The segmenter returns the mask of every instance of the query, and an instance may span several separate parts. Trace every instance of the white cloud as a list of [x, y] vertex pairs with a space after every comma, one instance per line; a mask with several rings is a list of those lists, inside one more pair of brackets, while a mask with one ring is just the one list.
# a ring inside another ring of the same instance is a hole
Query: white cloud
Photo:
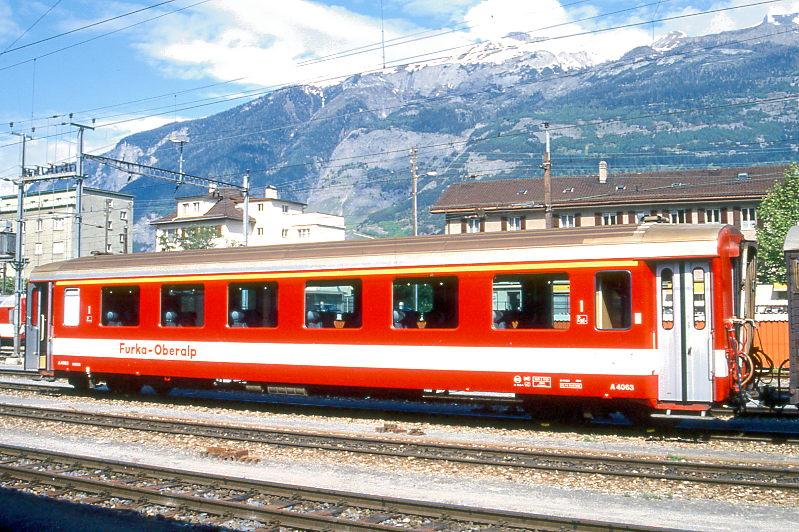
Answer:
[[[212, 2], [193, 11], [170, 16], [154, 27], [139, 46], [167, 75], [184, 78], [212, 78], [223, 80], [245, 77], [248, 85], [262, 86], [317, 82], [375, 69], [381, 65], [380, 20], [362, 15], [341, 7], [329, 6], [310, 0], [284, 0], [277, 2], [239, 0], [235, 2]], [[389, 64], [428, 54], [440, 55], [440, 50], [465, 46], [476, 41], [497, 39], [513, 32], [522, 32], [544, 39], [540, 48], [555, 52], [586, 52], [598, 60], [615, 59], [636, 46], [647, 45], [669, 31], [678, 29], [690, 35], [698, 35], [758, 25], [766, 14], [799, 12], [799, 0], [767, 6], [753, 7], [656, 24], [654, 36], [650, 25], [594, 33], [590, 32], [610, 26], [645, 21], [653, 15], [651, 6], [609, 18], [581, 19], [607, 12], [610, 8], [587, 4], [566, 8], [557, 0], [539, 0], [521, 3], [516, 0], [456, 0], [452, 2], [436, 2], [432, 0], [412, 0], [403, 4], [407, 13], [453, 18], [452, 23], [465, 23], [463, 30], [392, 46], [391, 39], [426, 30], [407, 21], [391, 19], [385, 21], [387, 46], [385, 52]], [[367, 46], [368, 51], [302, 66], [301, 62]], [[694, 7], [681, 7], [669, 11], [665, 2], [656, 15], [660, 18], [698, 12]], [[729, 0], [715, 3], [710, 9], [743, 4], [752, 0]], [[458, 55], [466, 50], [460, 48], [450, 53]]]
[[5, 0], [0, 0], [0, 50], [5, 49], [12, 40], [17, 37], [21, 30], [15, 22], [14, 19], [14, 13], [10, 5]]
[[[679, 30], [691, 36], [698, 36], [742, 29], [755, 26], [761, 23], [766, 16], [799, 13], [799, 0], [792, 0], [766, 5], [746, 7], [669, 21], [657, 25], [657, 35], [661, 35], [670, 31]], [[710, 6], [699, 9], [695, 7], [685, 7], [669, 11], [663, 10], [657, 18], [671, 17], [746, 5], [752, 3], [752, 0], [732, 0], [730, 1], [716, 2]]]
[[447, 18], [457, 22], [461, 22], [464, 14], [470, 7], [480, 3], [480, 0], [449, 0], [445, 1], [437, 0], [411, 0], [409, 1], [395, 1], [395, 3], [401, 4], [402, 10], [406, 13], [413, 16], [428, 15], [436, 17]]
[[[149, 41], [139, 46], [173, 73], [179, 72], [186, 77], [209, 75], [217, 79], [230, 79], [246, 76], [250, 83], [267, 86], [326, 78], [375, 68], [381, 61], [380, 51], [354, 55], [343, 60], [322, 62], [311, 67], [297, 66], [300, 62], [340, 51], [373, 44], [381, 41], [380, 21], [337, 7], [326, 6], [306, 0], [285, 0], [281, 2], [262, 2], [255, 0], [240, 0], [236, 2], [215, 2], [192, 14], [169, 16], [168, 31], [166, 21], [149, 35]], [[419, 29], [399, 21], [386, 21], [386, 40]]]

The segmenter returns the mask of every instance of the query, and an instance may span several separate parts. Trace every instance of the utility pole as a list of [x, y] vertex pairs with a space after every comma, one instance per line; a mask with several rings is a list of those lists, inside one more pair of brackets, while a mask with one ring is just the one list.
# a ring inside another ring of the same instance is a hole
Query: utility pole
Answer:
[[244, 246], [248, 247], [249, 221], [249, 208], [250, 186], [250, 175], [249, 170], [246, 170], [243, 179], [243, 194], [244, 198], [243, 207], [243, 224]]
[[543, 166], [544, 172], [543, 184], [544, 189], [545, 228], [549, 229], [553, 228], [552, 201], [551, 167], [550, 148], [549, 122], [544, 122], [543, 124], [545, 131], [545, 149]]
[[83, 168], [84, 152], [84, 129], [94, 130], [94, 127], [84, 125], [76, 123], [70, 123], [71, 126], [78, 128], [77, 150], [76, 171], [76, 194], [75, 219], [75, 247], [73, 250], [73, 257], [77, 258], [81, 256], [82, 218], [82, 202], [84, 173]]
[[381, 40], [382, 56], [382, 60], [383, 72], [386, 68], [385, 43], [384, 20], [383, 0], [381, 0], [380, 4], [381, 24]]
[[417, 184], [418, 180], [417, 169], [417, 150], [415, 147], [410, 150], [410, 166], [412, 185], [412, 232], [413, 236], [418, 236], [418, 221], [417, 198]]
[[[14, 323], [13, 353], [15, 357], [19, 357], [21, 344], [20, 329], [22, 321], [21, 306], [22, 297], [24, 293], [23, 277], [22, 279], [25, 262], [23, 255], [24, 194], [25, 180], [26, 148], [27, 141], [33, 138], [23, 133], [12, 132], [12, 134], [20, 136], [21, 138], [20, 176], [17, 182], [17, 212], [16, 227], [15, 260], [13, 264], [15, 271], [15, 290]], [[32, 301], [27, 303], [31, 305]]]
[[[178, 144], [179, 158], [179, 166], [178, 173], [182, 175], [183, 174], [184, 158], [183, 154], [184, 146], [189, 140], [188, 134], [182, 131], [180, 132], [176, 131], [170, 135], [169, 140], [174, 143]], [[179, 180], [178, 184], [182, 184]]]

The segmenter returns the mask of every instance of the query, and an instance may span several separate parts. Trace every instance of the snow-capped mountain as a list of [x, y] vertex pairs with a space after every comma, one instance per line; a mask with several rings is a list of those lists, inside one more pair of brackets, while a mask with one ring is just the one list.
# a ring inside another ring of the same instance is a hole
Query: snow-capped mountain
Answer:
[[[133, 135], [120, 142], [107, 156], [168, 168], [177, 168], [177, 150], [168, 137], [180, 129], [192, 139], [185, 147], [185, 171], [199, 175], [239, 176], [249, 168], [255, 186], [276, 185], [283, 196], [310, 203], [309, 208], [345, 215], [349, 229], [380, 235], [408, 233], [410, 227], [408, 149], [417, 146], [419, 155], [421, 214], [449, 183], [473, 174], [487, 178], [540, 176], [541, 123], [552, 123], [554, 173], [564, 175], [595, 172], [599, 158], [609, 161], [611, 172], [667, 167], [780, 162], [797, 158], [799, 124], [796, 101], [789, 98], [799, 92], [799, 15], [774, 16], [751, 28], [696, 38], [673, 31], [615, 61], [600, 62], [589, 52], [569, 54], [548, 52], [546, 42], [516, 33], [495, 41], [479, 43], [451, 57], [418, 66], [356, 76], [326, 87], [295, 86], [274, 92], [218, 114]], [[136, 195], [138, 220], [170, 209], [175, 185], [94, 167], [90, 184], [124, 190]], [[423, 232], [440, 231], [441, 221], [425, 214], [421, 225]], [[148, 246], [150, 237], [143, 233], [136, 235], [138, 248]], [[763, 98], [769, 103], [745, 104]], [[178, 194], [196, 192], [185, 187]]]

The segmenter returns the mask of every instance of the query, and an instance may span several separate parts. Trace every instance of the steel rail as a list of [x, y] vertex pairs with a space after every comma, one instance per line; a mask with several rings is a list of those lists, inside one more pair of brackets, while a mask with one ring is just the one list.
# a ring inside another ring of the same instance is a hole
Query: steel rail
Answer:
[[16, 382], [2, 381], [0, 384], [0, 389], [20, 391], [26, 391], [50, 395], [61, 395], [69, 393], [72, 393], [73, 389], [62, 386], [55, 386], [44, 384], [41, 385], [23, 382]]
[[[749, 432], [738, 429], [712, 428], [672, 428], [666, 433], [644, 433], [640, 431], [632, 431], [627, 427], [617, 427], [615, 434], [638, 436], [645, 436], [649, 438], [659, 438], [666, 442], [677, 438], [695, 442], [715, 440], [734, 442], [760, 442], [768, 444], [799, 444], [799, 434], [780, 431], [769, 432], [759, 429]], [[33, 384], [5, 381], [0, 381], [0, 390], [5, 389], [24, 391], [56, 396], [61, 395], [83, 395], [79, 392], [69, 387], [49, 384]], [[226, 403], [236, 403], [236, 400], [225, 399], [216, 401], [207, 399], [194, 399], [190, 403], [205, 406], [222, 406]], [[25, 375], [31, 376], [31, 371], [10, 370], [7, 374], [16, 376]], [[764, 413], [757, 416], [776, 418], [783, 417], [782, 413], [773, 413], [769, 416]], [[5, 370], [0, 369], [0, 376], [6, 374]], [[149, 397], [147, 402], [153, 402], [153, 398]], [[157, 398], [156, 401], [164, 401], [164, 398]], [[584, 425], [580, 429], [587, 429]]]
[[404, 439], [379, 438], [332, 434], [317, 434], [291, 430], [243, 427], [183, 420], [158, 420], [124, 415], [5, 404], [0, 404], [0, 415], [57, 422], [195, 436], [297, 448], [306, 448], [405, 458], [413, 458], [484, 466], [505, 467], [583, 474], [597, 474], [621, 477], [694, 482], [768, 489], [799, 491], [799, 468], [752, 466], [747, 465], [632, 458], [572, 453], [492, 448], [467, 445], [415, 442]]
[[[521, 529], [594, 531], [607, 530], [648, 532], [667, 529], [642, 525], [516, 512], [377, 496], [255, 480], [75, 455], [27, 447], [0, 445], [0, 473], [5, 480], [12, 478], [73, 491], [85, 491], [105, 498], [116, 497], [129, 500], [139, 505], [152, 504], [213, 514], [223, 519], [238, 518], [312, 530], [409, 530], [408, 526], [383, 524], [402, 516], [422, 517], [433, 522], [424, 524], [424, 529], [446, 529], [447, 525], [460, 527], [477, 524], [508, 530]], [[227, 490], [238, 493], [227, 498], [197, 496], [210, 490], [216, 492]], [[347, 509], [361, 510], [367, 516], [363, 519], [339, 516]], [[275, 500], [267, 504], [246, 502], [257, 497]], [[109, 478], [116, 474], [123, 478]], [[188, 494], [184, 486], [191, 486]], [[320, 509], [314, 505], [328, 505]]]

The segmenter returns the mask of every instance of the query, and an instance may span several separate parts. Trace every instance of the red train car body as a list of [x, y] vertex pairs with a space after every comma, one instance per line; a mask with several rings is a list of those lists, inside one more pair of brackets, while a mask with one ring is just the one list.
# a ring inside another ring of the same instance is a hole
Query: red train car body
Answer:
[[[14, 339], [14, 328], [13, 323], [15, 300], [15, 295], [5, 295], [0, 297], [0, 345], [13, 345]], [[25, 305], [25, 297], [21, 298], [21, 315], [23, 318], [23, 325], [24, 327]], [[24, 333], [22, 338], [24, 342]]]
[[532, 404], [566, 400], [601, 406], [635, 405], [651, 409], [702, 409], [726, 401], [734, 388], [726, 324], [735, 316], [742, 279], [742, 236], [733, 226], [643, 225], [429, 237], [112, 256], [94, 256], [46, 265], [33, 270], [29, 299], [36, 306], [28, 332], [40, 340], [28, 343], [28, 358], [42, 370], [71, 378], [77, 385], [106, 380], [112, 387], [146, 383], [163, 388], [181, 380], [207, 383], [224, 379], [265, 386], [405, 394], [444, 391], [512, 397]]

